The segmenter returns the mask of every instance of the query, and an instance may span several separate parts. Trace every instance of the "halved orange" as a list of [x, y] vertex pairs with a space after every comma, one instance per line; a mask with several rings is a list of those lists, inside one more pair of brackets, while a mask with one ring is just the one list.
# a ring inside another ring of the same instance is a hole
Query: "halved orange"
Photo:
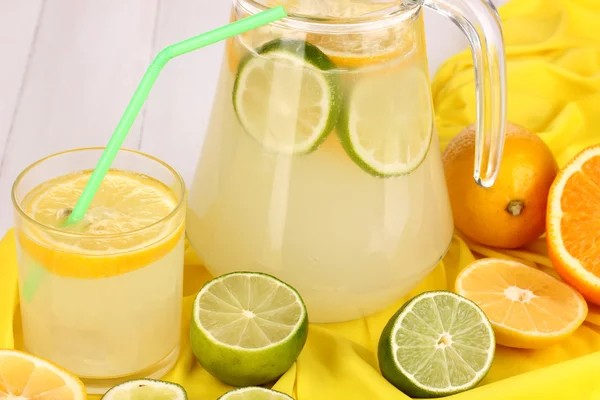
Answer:
[[546, 225], [546, 238], [549, 255], [554, 267], [561, 278], [579, 290], [589, 302], [600, 305], [600, 144], [585, 149], [573, 158], [558, 174], [550, 189], [548, 201]]
[[0, 399], [63, 400], [81, 400], [87, 398], [85, 387], [77, 377], [52, 363], [26, 353], [14, 350], [0, 350]]
[[588, 312], [587, 304], [581, 294], [565, 283], [537, 269], [515, 261], [503, 259], [485, 258], [472, 263], [459, 273], [456, 280], [456, 292], [461, 295], [475, 302], [485, 313], [493, 326], [498, 344], [511, 347], [530, 349], [542, 348], [562, 341], [574, 332], [584, 321]]

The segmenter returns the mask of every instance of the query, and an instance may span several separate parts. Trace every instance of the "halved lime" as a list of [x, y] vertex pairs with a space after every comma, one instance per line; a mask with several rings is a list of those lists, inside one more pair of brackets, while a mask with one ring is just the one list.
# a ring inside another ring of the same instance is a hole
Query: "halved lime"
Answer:
[[343, 109], [337, 131], [344, 149], [359, 167], [371, 174], [380, 177], [404, 175], [413, 171], [423, 162], [429, 150], [433, 133], [433, 113], [429, 81], [425, 72], [418, 67], [408, 66], [385, 73], [365, 76], [360, 78], [352, 89]]
[[200, 363], [210, 374], [225, 383], [235, 386], [256, 386], [271, 382], [286, 372], [296, 360], [306, 341], [308, 333], [308, 321], [306, 309], [301, 297], [291, 286], [267, 274], [248, 272], [234, 272], [216, 278], [205, 284], [198, 294], [194, 302], [191, 326], [191, 343], [193, 352]]
[[233, 93], [233, 103], [238, 119], [248, 134], [258, 141], [268, 152], [288, 154], [301, 154], [313, 151], [324, 141], [337, 122], [341, 103], [338, 76], [330, 72], [336, 67], [324, 53], [315, 46], [303, 40], [291, 39], [277, 39], [267, 43], [245, 57], [240, 64], [235, 81]]
[[433, 291], [420, 294], [407, 302], [390, 320], [384, 329], [380, 338], [378, 350], [379, 364], [383, 377], [410, 397], [429, 398], [446, 396], [473, 388], [485, 377], [492, 363], [495, 352], [495, 339], [491, 324], [481, 309], [473, 302], [452, 292], [444, 291]]
[[217, 400], [295, 400], [286, 394], [273, 390], [261, 387], [244, 387], [246, 388], [237, 389], [227, 392]]
[[187, 394], [182, 386], [170, 382], [148, 379], [142, 379], [138, 380], [134, 380], [123, 383], [112, 388], [103, 395], [102, 400], [183, 400], [187, 399]]

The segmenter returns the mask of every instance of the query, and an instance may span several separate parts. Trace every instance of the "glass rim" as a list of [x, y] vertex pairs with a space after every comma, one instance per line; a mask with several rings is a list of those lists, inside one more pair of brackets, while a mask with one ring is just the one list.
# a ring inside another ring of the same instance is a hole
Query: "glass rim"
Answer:
[[[405, 20], [409, 20], [418, 15], [423, 5], [424, 0], [407, 0], [407, 4], [398, 3], [384, 7], [362, 16], [338, 18], [334, 17], [318, 17], [291, 12], [287, 10], [288, 14], [285, 18], [271, 23], [271, 25], [282, 26], [303, 31], [316, 31], [326, 33], [353, 33], [350, 31], [367, 31], [380, 29], [395, 25]], [[269, 9], [270, 7], [261, 4], [260, 0], [233, 0], [234, 6], [237, 5], [250, 14], [255, 14]]]
[[120, 148], [118, 152], [123, 152], [141, 156], [154, 162], [165, 168], [174, 176], [181, 186], [181, 194], [177, 204], [171, 212], [165, 216], [149, 225], [128, 232], [104, 234], [82, 234], [74, 232], [65, 231], [55, 227], [41, 223], [26, 213], [17, 197], [16, 191], [20, 183], [32, 169], [51, 159], [72, 153], [91, 151], [102, 151], [107, 147], [103, 146], [75, 148], [51, 154], [40, 159], [30, 164], [19, 173], [12, 186], [11, 193], [11, 198], [14, 208], [23, 219], [46, 232], [67, 237], [82, 239], [115, 239], [142, 234], [176, 217], [184, 206], [187, 195], [187, 191], [184, 179], [174, 168], [164, 161], [152, 155], [133, 149]]

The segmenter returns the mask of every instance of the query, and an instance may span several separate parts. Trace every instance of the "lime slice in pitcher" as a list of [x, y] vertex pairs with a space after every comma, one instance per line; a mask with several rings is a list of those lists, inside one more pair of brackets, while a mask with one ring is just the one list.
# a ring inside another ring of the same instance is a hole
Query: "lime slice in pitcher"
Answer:
[[222, 396], [217, 400], [293, 400], [293, 398], [283, 393], [273, 390], [261, 387], [244, 387], [246, 388], [235, 389], [228, 392]]
[[366, 76], [359, 80], [353, 88], [343, 110], [338, 130], [338, 134], [345, 150], [359, 167], [371, 174], [380, 177], [404, 175], [413, 171], [423, 162], [428, 152], [432, 140], [433, 120], [433, 111], [428, 77], [424, 71], [414, 66], [408, 66], [385, 73]]
[[293, 365], [304, 346], [308, 333], [308, 320], [306, 308], [300, 296], [294, 288], [272, 276], [263, 273], [243, 272], [233, 272], [213, 279], [204, 285], [195, 299], [191, 324], [191, 344], [192, 350], [200, 364], [212, 375], [223, 382], [233, 386], [257, 386], [271, 382], [283, 374]]
[[170, 382], [147, 379], [135, 380], [128, 381], [114, 387], [104, 394], [101, 400], [187, 400], [187, 395], [182, 386]]
[[408, 301], [388, 322], [381, 335], [378, 348], [379, 365], [383, 376], [391, 383], [410, 397], [423, 398], [432, 398], [446, 396], [473, 388], [486, 376], [495, 355], [495, 336], [490, 322], [482, 310], [473, 302], [457, 294], [447, 291], [433, 291], [423, 293]]
[[340, 105], [339, 83], [336, 75], [328, 72], [336, 67], [323, 52], [306, 41], [294, 39], [276, 39], [258, 48], [255, 53], [250, 53], [240, 64], [233, 89], [233, 103], [238, 119], [248, 134], [258, 141], [267, 152], [294, 154], [308, 153], [316, 149], [326, 138], [337, 122]]

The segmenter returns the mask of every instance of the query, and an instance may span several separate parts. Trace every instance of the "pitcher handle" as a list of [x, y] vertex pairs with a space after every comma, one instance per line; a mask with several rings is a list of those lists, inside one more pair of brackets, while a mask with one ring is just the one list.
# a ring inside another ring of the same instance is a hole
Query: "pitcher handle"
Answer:
[[467, 36], [472, 51], [475, 75], [477, 104], [477, 116], [476, 135], [477, 141], [474, 170], [474, 178], [478, 185], [485, 187], [489, 187], [493, 185], [498, 175], [504, 147], [504, 141], [506, 110], [506, 72], [504, 42], [499, 14], [490, 0], [425, 0], [424, 5], [433, 10], [451, 19]]

